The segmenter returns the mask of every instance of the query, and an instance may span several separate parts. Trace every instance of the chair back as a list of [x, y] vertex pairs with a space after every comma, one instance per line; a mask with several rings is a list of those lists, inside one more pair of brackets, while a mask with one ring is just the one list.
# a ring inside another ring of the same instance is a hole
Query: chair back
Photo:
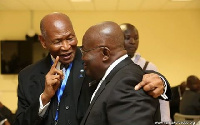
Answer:
[[175, 113], [174, 118], [175, 125], [197, 125], [198, 122], [198, 125], [199, 125], [200, 117], [200, 115], [186, 115], [178, 113]]

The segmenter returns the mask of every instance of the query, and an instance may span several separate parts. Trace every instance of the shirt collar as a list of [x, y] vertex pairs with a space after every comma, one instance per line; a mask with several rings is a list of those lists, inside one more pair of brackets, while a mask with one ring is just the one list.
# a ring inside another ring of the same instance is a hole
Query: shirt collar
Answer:
[[[59, 61], [56, 67], [56, 69], [60, 70], [60, 67], [61, 63]], [[55, 61], [55, 59], [51, 54], [51, 59], [53, 63], [52, 62], [52, 66]]]
[[126, 54], [124, 55], [112, 63], [106, 71], [105, 74], [101, 80], [105, 80], [105, 79], [110, 72], [111, 72], [114, 67], [126, 58], [129, 56]]

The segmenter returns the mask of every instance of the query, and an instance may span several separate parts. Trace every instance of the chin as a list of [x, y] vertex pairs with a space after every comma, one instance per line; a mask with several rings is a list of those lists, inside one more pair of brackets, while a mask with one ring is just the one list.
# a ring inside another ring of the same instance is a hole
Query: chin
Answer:
[[74, 60], [70, 59], [68, 60], [61, 60], [61, 63], [64, 64], [68, 64], [72, 62]]
[[93, 74], [88, 70], [86, 68], [85, 71], [86, 75], [91, 77], [94, 78]]

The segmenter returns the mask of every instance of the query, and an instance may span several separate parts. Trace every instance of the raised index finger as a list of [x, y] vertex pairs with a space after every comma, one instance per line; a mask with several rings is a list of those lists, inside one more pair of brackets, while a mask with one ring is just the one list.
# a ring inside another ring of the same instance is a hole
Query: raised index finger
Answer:
[[53, 74], [57, 74], [56, 68], [58, 63], [59, 57], [60, 56], [57, 56], [52, 66], [51, 67], [50, 72], [48, 73]]
[[57, 56], [55, 60], [53, 65], [51, 66], [55, 68], [56, 68], [59, 60], [59, 56]]

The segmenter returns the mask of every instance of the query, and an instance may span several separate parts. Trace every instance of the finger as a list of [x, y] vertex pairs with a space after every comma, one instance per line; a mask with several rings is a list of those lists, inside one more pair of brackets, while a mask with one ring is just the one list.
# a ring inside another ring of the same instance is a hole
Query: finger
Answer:
[[134, 89], [137, 90], [138, 90], [147, 84], [146, 83], [145, 81], [141, 81], [140, 83], [136, 85]]
[[[45, 77], [46, 81], [46, 84], [50, 86], [54, 85], [58, 80], [60, 82], [62, 79], [63, 78], [59, 75], [46, 75], [46, 79]], [[56, 81], [55, 82], [55, 80], [56, 80]]]
[[49, 70], [48, 74], [53, 75], [57, 74], [56, 73], [56, 70], [55, 70], [57, 66], [59, 58], [59, 56], [57, 56], [52, 66], [51, 67], [50, 72]]
[[56, 68], [59, 60], [59, 56], [57, 56], [55, 60], [53, 65], [51, 66], [55, 68]]
[[64, 79], [64, 75], [63, 70], [61, 70], [55, 69], [55, 74], [58, 75], [61, 80]]
[[53, 75], [52, 78], [52, 80], [57, 79], [59, 81], [61, 81], [63, 79], [59, 76], [61, 75]]
[[54, 79], [54, 83], [53, 87], [56, 92], [57, 90], [60, 86], [61, 85], [61, 81], [57, 79]]
[[57, 77], [52, 77], [48, 84], [48, 86], [55, 88], [55, 87], [57, 88], [59, 88], [55, 86], [59, 86], [61, 82], [60, 78], [58, 78], [60, 77], [56, 75]]
[[144, 91], [148, 92], [149, 91], [156, 89], [156, 88], [153, 83], [150, 83], [148, 84], [143, 87]]
[[154, 98], [158, 98], [162, 93], [161, 92], [163, 91], [158, 88], [157, 88], [153, 90], [148, 92], [148, 94], [152, 96]]
[[151, 73], [149, 74], [144, 74], [143, 76], [143, 80], [142, 78], [143, 81], [149, 78], [150, 76], [151, 78]]
[[56, 73], [55, 74], [59, 75], [61, 79], [64, 79], [64, 75], [62, 70], [60, 70], [56, 69], [57, 65], [59, 61], [59, 56], [57, 56], [55, 61], [54, 64], [56, 65], [54, 65]]

